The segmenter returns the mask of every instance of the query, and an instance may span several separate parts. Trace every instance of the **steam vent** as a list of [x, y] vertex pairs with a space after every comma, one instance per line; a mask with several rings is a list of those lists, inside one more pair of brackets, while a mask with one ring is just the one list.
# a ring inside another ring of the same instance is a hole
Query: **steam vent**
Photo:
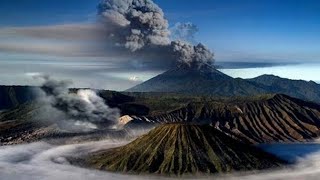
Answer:
[[120, 147], [99, 152], [92, 154], [86, 159], [84, 163], [97, 169], [110, 171], [142, 174], [151, 173], [169, 175], [206, 174], [251, 170], [257, 170], [269, 168], [275, 168], [281, 166], [285, 162], [255, 147], [238, 142], [210, 126], [205, 126], [178, 124], [167, 124], [158, 127], [127, 145]]

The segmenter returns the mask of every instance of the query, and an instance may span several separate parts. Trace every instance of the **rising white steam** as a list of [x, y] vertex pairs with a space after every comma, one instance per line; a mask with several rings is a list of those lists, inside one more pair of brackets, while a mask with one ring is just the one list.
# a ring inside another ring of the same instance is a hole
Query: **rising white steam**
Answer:
[[55, 116], [54, 119], [57, 123], [62, 125], [60, 127], [66, 130], [81, 131], [87, 131], [96, 129], [101, 128], [111, 128], [117, 124], [120, 114], [118, 109], [112, 108], [105, 104], [104, 100], [100, 97], [92, 90], [87, 89], [85, 90], [75, 90], [75, 92], [70, 92], [69, 87], [70, 83], [66, 81], [62, 81], [56, 80], [49, 76], [43, 75], [34, 77], [42, 81], [41, 87], [42, 93], [41, 98], [41, 102], [47, 106], [47, 111], [44, 113], [58, 115], [58, 117]]

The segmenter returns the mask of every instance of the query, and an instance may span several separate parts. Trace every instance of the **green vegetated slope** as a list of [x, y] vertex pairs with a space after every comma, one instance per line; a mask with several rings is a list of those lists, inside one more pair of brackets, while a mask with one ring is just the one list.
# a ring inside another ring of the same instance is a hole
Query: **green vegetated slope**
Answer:
[[91, 155], [84, 160], [84, 164], [102, 170], [121, 172], [138, 173], [148, 173], [165, 174], [170, 175], [220, 173], [246, 170], [250, 170], [272, 168], [278, 167], [285, 162], [255, 147], [238, 142], [210, 126], [203, 126], [183, 124], [167, 124], [156, 128], [147, 134], [137, 139], [129, 144], [122, 147], [107, 150], [98, 152]]

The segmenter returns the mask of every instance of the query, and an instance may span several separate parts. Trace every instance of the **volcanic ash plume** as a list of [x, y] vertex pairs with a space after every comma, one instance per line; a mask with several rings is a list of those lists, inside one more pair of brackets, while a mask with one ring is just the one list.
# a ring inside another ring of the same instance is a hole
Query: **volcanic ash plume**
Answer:
[[118, 45], [126, 47], [132, 51], [136, 51], [146, 46], [155, 45], [166, 45], [170, 43], [169, 37], [168, 22], [164, 17], [163, 11], [154, 3], [150, 0], [103, 0], [98, 7], [98, 13], [101, 19], [107, 26], [111, 26], [115, 27], [115, 31], [109, 35], [118, 41]]
[[[201, 44], [194, 46], [187, 42], [183, 42], [182, 40], [194, 39], [194, 34], [199, 30], [196, 26], [190, 23], [188, 23], [177, 25], [177, 29], [174, 33], [179, 36], [177, 41], [171, 41], [168, 22], [165, 18], [162, 9], [151, 0], [102, 0], [98, 7], [98, 16], [101, 23], [109, 30], [107, 35], [108, 39], [108, 43], [112, 42], [115, 47], [129, 50], [134, 58], [138, 54], [141, 59], [148, 57], [152, 57], [154, 62], [148, 64], [174, 64], [200, 67], [204, 64], [213, 64], [213, 53], [207, 48]], [[171, 63], [165, 62], [168, 58]]]
[[95, 129], [102, 125], [105, 128], [110, 128], [118, 123], [119, 116], [119, 110], [111, 108], [105, 104], [104, 100], [100, 97], [92, 90], [78, 90], [74, 93], [70, 93], [68, 87], [70, 83], [66, 81], [59, 81], [52, 78], [48, 76], [38, 76], [35, 78], [40, 78], [43, 82], [41, 88], [44, 93], [42, 100], [47, 105], [54, 110], [61, 114], [59, 118], [55, 118], [58, 124], [62, 124], [61, 128], [62, 127], [67, 129], [65, 130], [82, 130], [87, 131]]
[[204, 64], [212, 65], [214, 61], [214, 54], [208, 49], [203, 45], [200, 42], [198, 45], [194, 46], [184, 42], [180, 41], [173, 41], [171, 44], [172, 49], [175, 56], [177, 60], [181, 64], [185, 64], [189, 66], [190, 67], [195, 66], [199, 66], [199, 67]]
[[185, 41], [193, 44], [196, 42], [195, 38], [195, 34], [199, 31], [198, 27], [194, 24], [190, 22], [186, 23], [176, 23], [172, 29], [171, 27], [171, 37], [175, 40]]

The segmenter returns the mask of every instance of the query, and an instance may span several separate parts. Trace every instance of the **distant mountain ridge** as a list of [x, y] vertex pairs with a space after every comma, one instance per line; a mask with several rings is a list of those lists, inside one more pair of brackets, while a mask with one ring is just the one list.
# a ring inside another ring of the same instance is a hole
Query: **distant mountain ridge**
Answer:
[[226, 96], [249, 95], [252, 91], [264, 93], [266, 92], [264, 90], [257, 86], [253, 82], [245, 81], [241, 79], [235, 79], [209, 66], [204, 66], [199, 69], [182, 66], [184, 67], [179, 67], [169, 70], [164, 73], [157, 76], [141, 84], [127, 90], [127, 91], [132, 92], [170, 92], [181, 93], [196, 94], [209, 95]]
[[251, 82], [257, 83], [263, 85], [266, 90], [273, 93], [279, 93], [288, 95], [297, 98], [316, 102], [320, 102], [320, 85], [313, 81], [295, 80], [288, 79], [273, 75], [263, 75], [255, 78], [249, 79], [247, 79]]
[[227, 97], [238, 96], [248, 96], [273, 93], [289, 95], [293, 97], [315, 102], [320, 102], [320, 85], [312, 81], [292, 80], [270, 75], [263, 75], [255, 78], [249, 79], [233, 78], [225, 74], [210, 66], [204, 66], [199, 69], [186, 67], [177, 67], [167, 71], [136, 86], [125, 91], [130, 92], [162, 92], [181, 93], [197, 95], [206, 95]]

